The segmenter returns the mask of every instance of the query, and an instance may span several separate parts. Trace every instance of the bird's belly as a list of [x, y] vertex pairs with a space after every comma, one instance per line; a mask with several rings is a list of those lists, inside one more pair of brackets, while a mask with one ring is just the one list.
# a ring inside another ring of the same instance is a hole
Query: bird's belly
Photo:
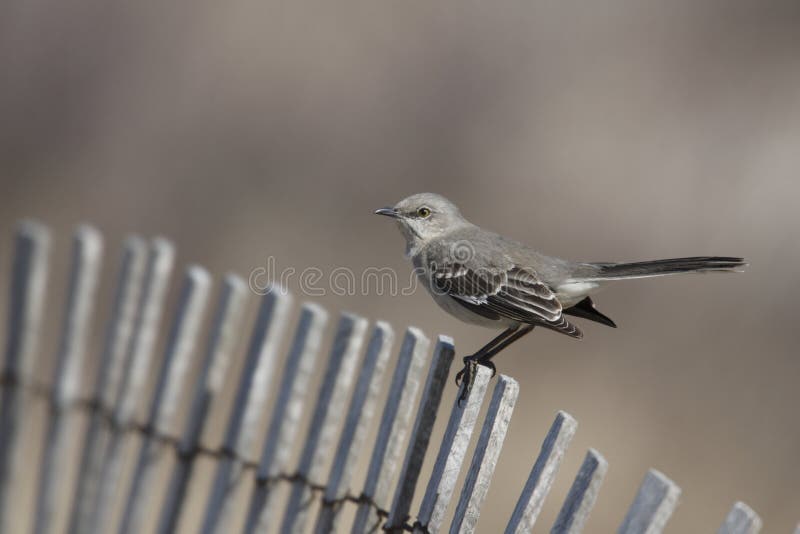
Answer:
[[490, 328], [503, 328], [518, 324], [517, 322], [509, 319], [494, 320], [473, 312], [466, 307], [460, 304], [452, 297], [445, 294], [430, 292], [432, 297], [441, 308], [449, 314], [458, 319], [467, 323]]

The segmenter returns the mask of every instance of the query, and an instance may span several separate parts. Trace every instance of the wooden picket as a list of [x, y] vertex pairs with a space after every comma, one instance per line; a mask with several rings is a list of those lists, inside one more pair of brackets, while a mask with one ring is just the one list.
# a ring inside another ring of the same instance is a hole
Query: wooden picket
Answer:
[[[99, 232], [85, 225], [76, 229], [54, 375], [49, 381], [38, 378], [39, 344], [48, 277], [49, 231], [39, 223], [28, 221], [18, 226], [10, 282], [6, 349], [0, 377], [0, 532], [16, 532], [29, 522], [35, 534], [67, 531], [74, 534], [176, 532], [195, 487], [206, 496], [198, 529], [205, 534], [230, 532], [236, 528], [248, 534], [264, 532], [353, 532], [481, 533], [480, 517], [520, 389], [513, 377], [498, 376], [481, 425], [478, 421], [492, 377], [490, 369], [479, 367], [471, 390], [463, 402], [453, 402], [417, 514], [410, 513], [422, 470], [455, 353], [452, 339], [439, 335], [432, 351], [428, 337], [416, 327], [408, 328], [393, 359], [394, 330], [388, 323], [376, 321], [368, 338], [369, 321], [349, 313], [342, 314], [333, 334], [319, 389], [310, 391], [329, 314], [316, 303], [303, 303], [281, 374], [276, 373], [293, 303], [292, 296], [277, 286], [262, 295], [220, 446], [204, 443], [212, 409], [230, 376], [250, 291], [243, 279], [231, 273], [225, 277], [205, 335], [202, 331], [212, 289], [212, 277], [199, 265], [186, 270], [162, 359], [154, 357], [176, 252], [170, 242], [158, 237], [149, 243], [134, 235], [125, 242], [98, 370], [87, 398], [83, 395], [96, 292], [101, 273], [103, 243]], [[572, 415], [560, 411], [546, 435], [506, 526], [506, 534], [531, 533], [578, 427]], [[617, 533], [621, 534], [658, 534], [664, 530], [679, 501], [681, 489], [661, 472], [647, 472]], [[577, 534], [585, 529], [609, 466], [602, 454], [590, 448], [551, 528], [553, 534]], [[32, 516], [26, 519], [15, 496], [26, 447], [28, 416], [36, 396], [49, 402]], [[763, 520], [746, 503], [736, 502], [722, 522], [718, 534], [757, 534]], [[214, 470], [209, 487], [203, 488], [194, 471], [199, 458], [211, 459]], [[460, 492], [457, 483], [477, 428], [475, 447]], [[369, 457], [365, 481], [355, 481], [356, 465]], [[78, 472], [69, 480], [65, 458], [78, 457]], [[347, 525], [340, 512], [350, 505], [355, 518]], [[76, 416], [88, 416], [85, 432], [80, 437]], [[289, 493], [283, 511], [277, 506], [282, 489]], [[145, 395], [150, 376], [156, 376], [150, 399]], [[300, 431], [305, 413], [311, 415], [305, 434]], [[366, 440], [372, 427], [378, 429], [373, 444]], [[67, 511], [63, 527], [58, 520], [58, 509]], [[297, 466], [290, 465], [294, 450], [300, 451]], [[124, 477], [123, 466], [132, 463], [132, 474]], [[162, 460], [171, 460], [171, 469], [164, 474]], [[455, 506], [452, 522], [445, 524], [451, 506]], [[381, 410], [379, 404], [382, 390], [388, 393]], [[186, 417], [178, 418], [186, 396]], [[136, 413], [148, 410], [142, 421]]]
[[36, 506], [34, 532], [40, 534], [48, 532], [59, 501], [65, 493], [65, 470], [66, 464], [63, 460], [69, 449], [68, 439], [77, 432], [75, 414], [68, 410], [79, 398], [80, 379], [82, 375], [89, 327], [89, 320], [92, 314], [101, 261], [102, 239], [97, 231], [89, 227], [81, 227], [75, 233], [71, 271], [69, 282], [69, 289], [56, 365], [54, 384], [50, 401], [50, 418], [45, 438], [38, 489], [39, 493]]
[[48, 256], [50, 245], [50, 235], [46, 228], [37, 223], [28, 221], [21, 223], [17, 232], [11, 278], [6, 352], [3, 363], [2, 380], [3, 386], [0, 398], [0, 532], [10, 532], [14, 529], [12, 504], [13, 488], [18, 484], [15, 478], [19, 477], [21, 450], [24, 444], [21, 438], [24, 433], [26, 420], [25, 413], [29, 403], [30, 388], [34, 379], [33, 375], [38, 353], [43, 304], [47, 280]]

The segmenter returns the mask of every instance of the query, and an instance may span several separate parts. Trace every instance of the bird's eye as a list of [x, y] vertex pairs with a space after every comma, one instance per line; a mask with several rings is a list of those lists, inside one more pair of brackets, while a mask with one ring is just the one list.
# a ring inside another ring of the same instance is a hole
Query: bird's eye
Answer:
[[428, 208], [423, 206], [423, 207], [418, 208], [417, 213], [418, 216], [422, 218], [426, 218], [430, 216], [431, 212], [432, 211]]

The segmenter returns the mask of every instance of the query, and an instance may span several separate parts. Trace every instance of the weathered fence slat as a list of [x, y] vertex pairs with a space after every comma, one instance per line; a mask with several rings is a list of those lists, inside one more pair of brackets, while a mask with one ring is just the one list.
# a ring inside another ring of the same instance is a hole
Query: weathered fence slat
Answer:
[[550, 534], [576, 534], [581, 533], [594, 505], [607, 470], [608, 464], [604, 457], [591, 448], [587, 453], [583, 463], [570, 489]]
[[472, 462], [469, 468], [451, 527], [451, 534], [462, 533], [471, 534], [475, 531], [481, 508], [485, 499], [502, 447], [519, 392], [519, 386], [516, 380], [501, 374], [495, 386], [493, 396], [475, 450]]
[[315, 529], [318, 534], [326, 534], [336, 530], [336, 519], [342, 505], [341, 499], [347, 494], [355, 464], [362, 449], [368, 425], [371, 421], [376, 409], [375, 405], [393, 343], [394, 333], [390, 325], [380, 320], [376, 325], [358, 376], [336, 452], [333, 459]]
[[116, 431], [111, 433], [111, 438], [103, 462], [97, 499], [93, 505], [89, 529], [79, 532], [108, 532], [111, 528], [110, 523], [122, 469], [125, 459], [127, 436], [123, 430], [133, 422], [136, 408], [142, 396], [154, 350], [170, 276], [173, 268], [175, 253], [174, 246], [163, 238], [155, 238], [151, 244], [148, 265], [129, 355], [124, 374], [124, 382], [113, 415], [113, 421]]
[[176, 531], [192, 471], [194, 455], [207, 424], [212, 401], [222, 388], [231, 358], [231, 354], [236, 345], [249, 290], [244, 280], [235, 275], [228, 275], [225, 279], [209, 335], [206, 352], [195, 388], [183, 436], [180, 442], [175, 463], [162, 507], [157, 530], [158, 534], [169, 534]]
[[[387, 523], [388, 529], [399, 529], [407, 521], [414, 493], [440, 405], [443, 391], [448, 379], [450, 369], [455, 351], [453, 341], [450, 337], [440, 335], [436, 346], [418, 410], [404, 461], [399, 477]], [[362, 504], [359, 508], [357, 518], [365, 507], [367, 512], [370, 508]], [[354, 527], [353, 534], [361, 532]]]
[[48, 230], [37, 222], [25, 221], [17, 228], [9, 296], [7, 342], [2, 374], [3, 384], [0, 400], [0, 532], [12, 532], [11, 519], [13, 515], [12, 501], [22, 447], [21, 437], [24, 431], [24, 413], [28, 395], [24, 386], [31, 380], [37, 357], [44, 298], [47, 278], [50, 237]]
[[110, 436], [110, 424], [104, 413], [110, 413], [116, 401], [126, 358], [128, 354], [143, 281], [147, 255], [147, 245], [143, 239], [133, 236], [126, 240], [113, 302], [113, 306], [107, 330], [92, 399], [97, 408], [91, 412], [78, 471], [73, 504], [69, 522], [69, 532], [74, 533], [86, 532], [91, 518], [92, 505], [96, 501], [103, 460]]
[[87, 226], [81, 226], [76, 231], [73, 242], [72, 260], [67, 301], [62, 322], [62, 329], [56, 362], [54, 385], [50, 398], [50, 418], [47, 429], [42, 454], [35, 515], [34, 533], [44, 534], [52, 530], [54, 517], [58, 508], [58, 501], [64, 493], [67, 461], [71, 436], [75, 436], [77, 419], [75, 414], [68, 411], [79, 396], [88, 336], [102, 257], [102, 238], [96, 230]]
[[234, 497], [243, 479], [243, 461], [254, 457], [260, 415], [265, 411], [278, 348], [284, 333], [292, 297], [278, 288], [273, 288], [263, 297], [245, 362], [242, 369], [236, 395], [223, 441], [222, 447], [224, 454], [218, 460], [214, 480], [207, 503], [201, 531], [206, 534], [229, 531]]
[[209, 272], [195, 265], [188, 269], [178, 302], [178, 307], [157, 381], [146, 425], [153, 433], [145, 437], [140, 449], [119, 529], [120, 534], [136, 533], [142, 531], [150, 506], [150, 499], [154, 492], [159, 460], [173, 449], [159, 437], [175, 435], [174, 420], [191, 357], [194, 353], [200, 326], [207, 303], [211, 282]]
[[460, 401], [456, 398], [448, 423], [419, 512], [415, 532], [427, 532], [435, 534], [441, 529], [446, 511], [455, 488], [456, 483], [469, 443], [492, 372], [487, 367], [478, 366], [473, 385], [463, 407], [458, 405]]
[[762, 521], [758, 514], [744, 502], [736, 502], [726, 517], [724, 522], [718, 531], [718, 534], [758, 534], [762, 526]]
[[375, 504], [383, 509], [388, 508], [389, 490], [397, 465], [410, 420], [411, 408], [419, 386], [419, 380], [429, 347], [429, 339], [419, 330], [412, 327], [406, 331], [389, 389], [371, 458], [363, 491], [361, 497], [364, 502], [360, 503], [352, 528], [353, 532], [361, 532], [371, 523], [377, 520]]
[[617, 534], [659, 534], [663, 529], [677, 505], [681, 490], [674, 482], [658, 471], [651, 469], [647, 473], [625, 518]]
[[565, 412], [559, 411], [542, 445], [540, 453], [533, 467], [506, 528], [505, 534], [523, 534], [531, 532], [554, 481], [564, 455], [577, 429], [577, 422], [573, 417]]
[[311, 421], [293, 483], [281, 526], [281, 532], [299, 532], [304, 530], [311, 490], [308, 484], [321, 484], [325, 459], [329, 453], [344, 412], [340, 408], [343, 404], [354, 377], [357, 358], [363, 343], [368, 320], [345, 312], [341, 318], [337, 329]]
[[309, 384], [320, 349], [325, 326], [328, 320], [328, 313], [324, 308], [312, 303], [305, 303], [302, 308], [298, 324], [280, 383], [280, 387], [273, 410], [256, 477], [256, 485], [249, 504], [244, 532], [249, 534], [258, 530], [266, 530], [273, 511], [275, 479], [285, 468], [291, 455], [302, 415]]

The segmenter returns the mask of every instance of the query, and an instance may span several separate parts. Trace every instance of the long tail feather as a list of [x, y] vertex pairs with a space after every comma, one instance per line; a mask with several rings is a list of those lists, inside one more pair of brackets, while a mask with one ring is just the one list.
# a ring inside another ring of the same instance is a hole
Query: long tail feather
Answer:
[[747, 265], [743, 258], [731, 257], [701, 256], [703, 257], [688, 257], [629, 263], [598, 263], [593, 265], [598, 269], [591, 278], [598, 280], [608, 280], [649, 277], [691, 272], [707, 272], [712, 271], [737, 272]]

